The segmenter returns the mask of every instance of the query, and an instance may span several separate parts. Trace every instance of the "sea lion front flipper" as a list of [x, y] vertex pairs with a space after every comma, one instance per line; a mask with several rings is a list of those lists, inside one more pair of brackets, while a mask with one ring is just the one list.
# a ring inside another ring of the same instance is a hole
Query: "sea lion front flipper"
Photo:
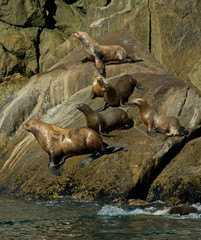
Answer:
[[65, 161], [64, 157], [62, 158], [59, 156], [53, 156], [52, 152], [49, 156], [49, 161], [48, 168], [53, 174], [57, 176], [61, 176], [63, 171], [63, 165]]
[[100, 59], [97, 57], [95, 59], [95, 66], [98, 72], [104, 77], [106, 77], [105, 66], [104, 62]]
[[152, 120], [149, 119], [147, 123], [147, 134], [152, 137], [156, 137], [157, 135], [157, 131], [156, 133], [155, 127]]
[[81, 61], [83, 63], [91, 61], [90, 60], [85, 56]]
[[155, 130], [153, 131], [148, 131], [147, 129], [147, 134], [152, 137], [156, 137], [157, 135], [156, 131]]
[[77, 165], [80, 167], [83, 167], [84, 166], [90, 162], [102, 156], [102, 154], [98, 152], [96, 153], [95, 153], [92, 155], [86, 158], [81, 162]]
[[92, 89], [90, 97], [91, 99], [95, 98], [95, 94], [94, 87], [92, 87]]

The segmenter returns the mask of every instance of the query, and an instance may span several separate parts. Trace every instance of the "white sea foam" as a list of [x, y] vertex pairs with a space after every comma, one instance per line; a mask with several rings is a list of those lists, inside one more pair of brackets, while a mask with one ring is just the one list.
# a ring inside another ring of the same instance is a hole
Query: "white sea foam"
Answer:
[[[166, 212], [169, 210], [169, 207], [165, 207], [165, 205], [161, 210], [161, 206], [159, 209], [156, 207], [151, 206], [143, 209], [138, 207], [136, 208], [125, 207], [109, 205], [105, 205], [99, 210], [98, 215], [101, 216], [114, 216], [112, 217], [119, 216], [136, 216], [143, 215], [162, 216], [179, 219], [197, 218], [201, 218], [201, 214], [197, 214], [193, 213], [187, 215], [181, 216], [178, 214], [170, 215]], [[192, 205], [195, 207], [201, 212], [201, 205], [200, 203]]]
[[125, 209], [121, 207], [118, 206], [106, 205], [98, 212], [99, 217], [100, 216], [124, 216], [141, 215], [149, 215], [150, 213], [151, 212], [147, 212], [142, 209], [138, 208], [130, 210], [131, 209]]

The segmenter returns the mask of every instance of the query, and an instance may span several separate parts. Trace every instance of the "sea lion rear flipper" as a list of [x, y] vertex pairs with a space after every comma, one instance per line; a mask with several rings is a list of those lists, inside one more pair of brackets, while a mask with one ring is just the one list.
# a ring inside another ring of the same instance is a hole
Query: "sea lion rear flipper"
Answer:
[[115, 137], [115, 135], [105, 134], [107, 133], [98, 132], [98, 134], [106, 137]]
[[125, 147], [121, 146], [110, 146], [106, 148], [105, 151], [106, 154], [110, 154], [118, 151], [123, 151], [127, 152], [128, 151]]
[[123, 104], [120, 106], [125, 108], [128, 107], [132, 107], [130, 106], [135, 107], [138, 106], [134, 103], [127, 103], [129, 102]]
[[139, 82], [136, 84], [136, 88], [141, 90], [145, 90], [145, 89]]
[[178, 131], [182, 134], [180, 135], [188, 135], [189, 133], [189, 131], [184, 129], [186, 128], [182, 126], [180, 126], [180, 130]]
[[86, 158], [81, 162], [77, 165], [80, 167], [83, 167], [84, 166], [90, 162], [102, 156], [102, 154], [98, 152], [96, 153], [95, 153], [92, 155]]
[[158, 127], [154, 129], [157, 130], [155, 131], [162, 133], [162, 134], [166, 134], [167, 132], [163, 129], [159, 127]]
[[130, 63], [134, 63], [143, 61], [143, 59], [134, 59], [131, 57], [127, 56], [126, 62]]
[[99, 112], [105, 110], [109, 105], [107, 102], [104, 102], [104, 106], [94, 111]]
[[95, 58], [95, 66], [98, 72], [104, 77], [106, 77], [105, 66], [104, 62], [98, 58]]
[[126, 63], [126, 61], [122, 60], [118, 60], [114, 61], [110, 61], [106, 62], [106, 65], [119, 64]]

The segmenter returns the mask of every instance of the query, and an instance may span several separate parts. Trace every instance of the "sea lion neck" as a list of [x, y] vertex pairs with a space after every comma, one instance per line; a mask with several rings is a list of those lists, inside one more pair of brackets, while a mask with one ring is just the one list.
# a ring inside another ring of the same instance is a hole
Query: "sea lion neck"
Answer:
[[85, 38], [83, 37], [80, 39], [82, 43], [84, 46], [84, 47], [88, 48], [93, 45], [96, 45], [98, 43], [96, 41], [92, 39], [88, 36]]
[[139, 105], [138, 105], [140, 109], [140, 110], [144, 110], [148, 108], [149, 108], [149, 104], [145, 101], [142, 102], [141, 101]]

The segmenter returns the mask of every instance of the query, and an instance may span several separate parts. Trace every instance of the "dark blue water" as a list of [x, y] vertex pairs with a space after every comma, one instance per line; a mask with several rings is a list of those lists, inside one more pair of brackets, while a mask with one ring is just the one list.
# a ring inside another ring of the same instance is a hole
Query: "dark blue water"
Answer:
[[[41, 240], [66, 239], [92, 240], [101, 239], [113, 240], [142, 239], [155, 239], [153, 240], [164, 239], [201, 240], [201, 215], [191, 214], [187, 216], [183, 217], [177, 215], [173, 216], [169, 216], [166, 212], [168, 208], [161, 203], [154, 203], [149, 205], [133, 207], [128, 206], [120, 207], [110, 204], [97, 203], [63, 198], [53, 201], [25, 201], [13, 199], [6, 197], [0, 197], [0, 240], [21, 239], [43, 239]], [[195, 204], [196, 207], [201, 211], [201, 204]]]

